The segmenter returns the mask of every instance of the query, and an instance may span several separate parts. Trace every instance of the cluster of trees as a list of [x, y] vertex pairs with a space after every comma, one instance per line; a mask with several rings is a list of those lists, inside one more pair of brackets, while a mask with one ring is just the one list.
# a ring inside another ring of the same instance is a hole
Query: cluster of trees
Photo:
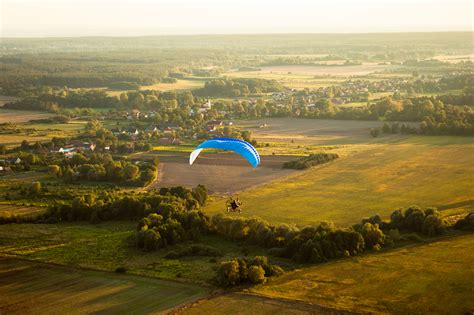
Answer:
[[243, 284], [258, 284], [265, 283], [268, 277], [277, 276], [283, 274], [283, 270], [280, 266], [269, 264], [267, 256], [256, 256], [252, 259], [240, 258], [234, 258], [228, 261], [222, 262], [217, 270], [216, 281], [221, 287], [228, 287]]
[[447, 228], [446, 222], [445, 222], [436, 208], [432, 208], [422, 209], [416, 206], [412, 206], [404, 210], [399, 209], [393, 212], [390, 217], [390, 220], [387, 225], [382, 222], [381, 218], [377, 216], [372, 218], [373, 223], [381, 224], [384, 229], [398, 229], [399, 231], [414, 232], [422, 234], [430, 237], [443, 234]]
[[334, 153], [315, 153], [305, 157], [302, 157], [296, 160], [286, 162], [283, 164], [283, 168], [292, 169], [296, 169], [300, 170], [309, 168], [317, 165], [326, 163], [335, 159], [339, 158], [339, 155]]
[[246, 79], [242, 78], [226, 78], [224, 79], [217, 79], [206, 82], [204, 87], [195, 91], [195, 95], [214, 97], [236, 97], [245, 96], [251, 94], [270, 93], [284, 91], [285, 89], [281, 84], [274, 80], [257, 79], [251, 78]]
[[119, 108], [121, 104], [117, 98], [108, 96], [106, 92], [102, 90], [81, 90], [77, 91], [66, 89], [62, 89], [55, 93], [51, 90], [41, 94], [20, 99], [10, 103], [4, 104], [5, 108], [21, 110], [37, 110], [58, 112], [62, 108]]
[[160, 195], [170, 196], [170, 195], [185, 201], [186, 207], [184, 208], [178, 204], [168, 203], [155, 208], [153, 212], [146, 217], [141, 219], [138, 224], [136, 239], [137, 247], [149, 251], [158, 249], [187, 240], [200, 240], [201, 236], [209, 233], [210, 229], [209, 218], [197, 209], [204, 204], [207, 198], [207, 192], [204, 186], [199, 185], [193, 191], [180, 186], [169, 188], [161, 188]]
[[158, 174], [158, 159], [148, 162], [133, 163], [127, 160], [114, 160], [110, 154], [93, 154], [89, 157], [77, 152], [70, 158], [63, 158], [60, 165], [55, 164], [49, 165], [49, 171], [52, 175], [63, 178], [67, 182], [72, 182], [84, 180], [93, 181], [109, 181], [123, 184], [145, 186], [149, 184], [155, 180]]
[[[55, 221], [85, 221], [96, 222], [112, 220], [136, 220], [146, 217], [151, 214], [156, 214], [162, 217], [165, 221], [169, 219], [178, 221], [184, 230], [188, 230], [188, 226], [193, 226], [196, 214], [199, 217], [204, 216], [199, 212], [194, 212], [194, 210], [198, 210], [205, 202], [207, 198], [207, 192], [204, 186], [199, 185], [191, 190], [180, 186], [141, 193], [125, 193], [115, 190], [101, 190], [97, 192], [88, 192], [72, 198], [72, 202], [68, 202], [61, 204], [56, 204], [49, 207], [49, 218]], [[147, 220], [141, 220], [142, 224], [147, 223]], [[203, 222], [207, 219], [203, 217]]]
[[[337, 228], [331, 223], [322, 223], [318, 226], [306, 227], [301, 229], [283, 224], [279, 226], [274, 226], [265, 221], [255, 218], [250, 219], [226, 217], [220, 214], [212, 216], [210, 222], [212, 231], [229, 239], [270, 248], [269, 253], [278, 256], [287, 257], [299, 262], [318, 263], [341, 257], [356, 255], [366, 250], [379, 250], [384, 246], [391, 245], [395, 242], [409, 238], [404, 238], [402, 233], [416, 233], [430, 237], [443, 234], [448, 227], [436, 209], [430, 208], [423, 210], [415, 205], [404, 210], [397, 210], [392, 213], [389, 221], [383, 221], [380, 216], [376, 215], [348, 228]], [[463, 228], [472, 225], [473, 216], [471, 215], [462, 220], [455, 228]]]
[[418, 126], [398, 122], [390, 123], [385, 122], [382, 129], [374, 128], [369, 131], [372, 136], [377, 137], [382, 132], [388, 134], [412, 134], [435, 135], [463, 135], [465, 136], [474, 135], [474, 112], [469, 108], [461, 108], [448, 105], [441, 111], [434, 114], [425, 116]]
[[459, 230], [474, 231], [474, 213], [469, 213], [469, 214], [464, 217], [465, 218], [460, 219], [455, 223], [454, 228]]
[[[209, 222], [207, 217], [201, 212], [197, 210], [193, 210], [185, 212], [178, 208], [171, 205], [166, 205], [162, 210], [158, 209], [157, 213], [153, 213], [142, 219], [139, 223], [137, 229], [136, 241], [137, 247], [149, 251], [155, 250], [187, 240], [199, 240], [201, 236], [208, 233], [209, 229]], [[163, 213], [164, 215], [159, 214], [158, 213]]]

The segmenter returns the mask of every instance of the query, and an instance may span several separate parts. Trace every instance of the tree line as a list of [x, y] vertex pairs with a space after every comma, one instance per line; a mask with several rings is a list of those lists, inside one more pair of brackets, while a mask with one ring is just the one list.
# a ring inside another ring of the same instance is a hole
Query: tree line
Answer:
[[334, 153], [313, 153], [308, 156], [302, 157], [295, 160], [286, 162], [283, 164], [283, 168], [290, 169], [296, 169], [300, 170], [309, 168], [317, 165], [326, 163], [335, 159], [339, 158], [339, 155]]
[[132, 162], [124, 159], [120, 160], [114, 160], [110, 154], [97, 154], [95, 153], [88, 157], [80, 153], [76, 153], [70, 158], [63, 158], [61, 165], [55, 164], [49, 165], [48, 169], [51, 174], [59, 178], [63, 178], [66, 182], [70, 183], [84, 180], [91, 181], [108, 181], [128, 185], [145, 186], [153, 182], [156, 178], [158, 174], [158, 158], [148, 162]]

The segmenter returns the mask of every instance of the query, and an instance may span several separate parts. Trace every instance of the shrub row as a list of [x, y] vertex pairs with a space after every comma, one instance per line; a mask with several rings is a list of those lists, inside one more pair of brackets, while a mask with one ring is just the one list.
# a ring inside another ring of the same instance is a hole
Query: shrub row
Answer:
[[310, 154], [309, 156], [300, 158], [296, 160], [291, 161], [283, 163], [283, 168], [290, 169], [296, 169], [300, 170], [305, 169], [321, 164], [326, 163], [335, 159], [339, 158], [338, 154], [332, 153], [318, 153], [314, 154]]

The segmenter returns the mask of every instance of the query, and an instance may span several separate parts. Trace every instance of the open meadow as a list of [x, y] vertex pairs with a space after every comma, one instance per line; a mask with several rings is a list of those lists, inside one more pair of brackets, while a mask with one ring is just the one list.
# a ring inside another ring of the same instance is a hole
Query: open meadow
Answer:
[[[378, 213], [385, 217], [398, 208], [415, 204], [425, 207], [433, 206], [448, 209], [450, 204], [463, 203], [470, 209], [474, 198], [474, 166], [471, 158], [474, 154], [474, 143], [471, 138], [451, 137], [387, 136], [374, 139], [367, 134], [367, 128], [357, 129], [356, 122], [334, 121], [308, 121], [305, 129], [302, 124], [298, 126], [286, 125], [283, 119], [268, 121], [269, 127], [253, 134], [258, 141], [272, 141], [291, 142], [294, 147], [298, 143], [307, 146], [311, 143], [337, 146], [330, 151], [341, 153], [341, 159], [304, 171], [300, 171], [282, 180], [278, 180], [240, 193], [240, 197], [245, 205], [244, 216], [257, 216], [274, 223], [315, 224], [322, 221], [332, 221], [341, 225], [354, 224], [364, 217]], [[212, 214], [223, 210], [225, 199], [218, 199], [205, 209]], [[348, 129], [345, 123], [354, 127]]]
[[68, 314], [115, 313], [156, 313], [177, 307], [203, 297], [207, 294], [207, 290], [198, 286], [142, 277], [87, 270], [48, 264], [32, 262], [8, 258], [0, 258], [0, 314], [35, 314], [58, 313]]
[[474, 283], [473, 251], [474, 235], [465, 235], [429, 243], [425, 243], [374, 254], [342, 260], [315, 266], [309, 266], [290, 272], [266, 284], [258, 286], [239, 294], [233, 293], [197, 302], [183, 312], [187, 314], [204, 314], [208, 312], [246, 314], [252, 314], [251, 310], [258, 310], [258, 314], [274, 314], [280, 312], [292, 314], [308, 313], [349, 314], [359, 313], [396, 314], [468, 314], [474, 311], [473, 289]]
[[251, 291], [265, 296], [298, 300], [346, 310], [359, 311], [404, 314], [424, 313], [439, 314], [469, 313], [474, 311], [474, 268], [472, 264], [474, 257], [474, 235], [468, 235], [425, 244], [415, 245], [378, 254], [365, 256], [307, 268], [291, 272], [268, 284], [254, 289]]
[[26, 206], [6, 204], [0, 204], [0, 218], [22, 217], [29, 216], [37, 216], [42, 214], [46, 212], [46, 208], [42, 207], [30, 206]]
[[192, 80], [188, 79], [178, 79], [177, 82], [173, 83], [160, 83], [153, 85], [145, 86], [141, 86], [140, 89], [143, 90], [149, 90], [170, 91], [176, 91], [191, 90], [200, 88], [204, 86], [205, 80], [201, 80], [195, 79]]
[[[95, 2], [93, 15], [89, 7], [50, 0], [42, 0], [40, 5], [6, 3], [9, 24], [0, 45], [0, 314], [248, 314], [474, 314], [474, 118], [473, 31], [457, 31], [457, 26], [473, 24], [463, 18], [446, 13], [469, 12], [455, 4], [419, 4], [419, 16], [406, 13], [397, 25], [396, 18], [386, 19], [385, 13], [417, 12], [415, 0], [409, 6], [335, 5], [326, 13], [323, 4], [238, 2], [233, 6], [218, 0], [205, 7], [186, 1], [170, 1], [157, 7], [158, 1], [119, 1], [111, 11], [105, 0]], [[440, 32], [410, 32], [411, 27], [431, 24]], [[190, 166], [190, 154], [200, 144], [204, 148]], [[283, 34], [250, 34], [269, 29]], [[41, 26], [31, 16], [51, 23]], [[231, 24], [237, 33], [230, 36]]]
[[[57, 264], [112, 272], [119, 267], [124, 267], [131, 274], [198, 284], [208, 286], [215, 274], [215, 269], [219, 262], [228, 260], [237, 255], [257, 255], [261, 251], [255, 246], [247, 246], [227, 241], [215, 236], [207, 236], [201, 241], [217, 249], [222, 254], [216, 257], [200, 256], [189, 256], [178, 258], [164, 258], [168, 253], [178, 251], [195, 243], [189, 242], [175, 245], [158, 251], [146, 252], [137, 248], [135, 244], [135, 232], [136, 224], [128, 221], [118, 221], [98, 224], [91, 224], [87, 222], [52, 224], [10, 224], [0, 225], [0, 257], [10, 257]], [[288, 260], [271, 256], [273, 260], [288, 265]]]
[[16, 123], [27, 122], [31, 120], [38, 119], [47, 119], [55, 115], [52, 113], [36, 111], [13, 110], [3, 109], [0, 108], [0, 124], [5, 123]]
[[18, 128], [18, 131], [14, 132], [6, 133], [0, 135], [0, 143], [9, 146], [19, 145], [24, 139], [31, 143], [38, 142], [43, 142], [49, 140], [54, 137], [62, 137], [71, 136], [78, 131], [83, 129], [86, 123], [85, 121], [73, 120], [67, 123], [31, 123], [29, 120], [46, 119], [55, 115], [51, 113], [39, 113], [28, 111], [19, 111], [13, 110], [3, 113], [6, 111], [0, 109], [0, 123], [10, 123], [14, 124], [14, 128]]
[[261, 72], [266, 73], [285, 73], [287, 74], [296, 73], [316, 76], [317, 75], [344, 76], [357, 76], [370, 74], [375, 72], [379, 72], [388, 69], [389, 67], [385, 65], [381, 65], [374, 63], [365, 63], [360, 65], [326, 65], [322, 66], [318, 65], [313, 66], [299, 65], [269, 66], [261, 67]]

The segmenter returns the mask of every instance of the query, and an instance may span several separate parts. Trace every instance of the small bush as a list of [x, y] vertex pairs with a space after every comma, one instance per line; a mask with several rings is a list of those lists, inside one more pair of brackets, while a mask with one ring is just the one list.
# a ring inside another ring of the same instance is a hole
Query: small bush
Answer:
[[330, 161], [338, 158], [340, 157], [336, 154], [332, 153], [319, 153], [315, 154], [310, 154], [309, 156], [300, 158], [296, 160], [291, 161], [283, 163], [283, 168], [290, 169], [296, 169], [300, 170], [310, 168], [310, 167], [329, 162]]
[[260, 284], [265, 282], [266, 281], [265, 274], [265, 270], [260, 266], [259, 266], [254, 265], [250, 267], [248, 271], [248, 278], [251, 284]]
[[125, 267], [121, 266], [119, 267], [118, 267], [115, 269], [115, 273], [126, 273], [127, 271]]
[[245, 258], [235, 258], [230, 261], [222, 262], [218, 270], [216, 278], [219, 285], [227, 287], [230, 286], [247, 283], [254, 284], [266, 283], [267, 277], [276, 276], [280, 275], [284, 273], [283, 269], [278, 266], [269, 264], [268, 262], [268, 258], [264, 256], [257, 256], [249, 261]]
[[395, 242], [399, 241], [401, 237], [399, 232], [398, 229], [390, 229], [389, 234], [390, 239]]

